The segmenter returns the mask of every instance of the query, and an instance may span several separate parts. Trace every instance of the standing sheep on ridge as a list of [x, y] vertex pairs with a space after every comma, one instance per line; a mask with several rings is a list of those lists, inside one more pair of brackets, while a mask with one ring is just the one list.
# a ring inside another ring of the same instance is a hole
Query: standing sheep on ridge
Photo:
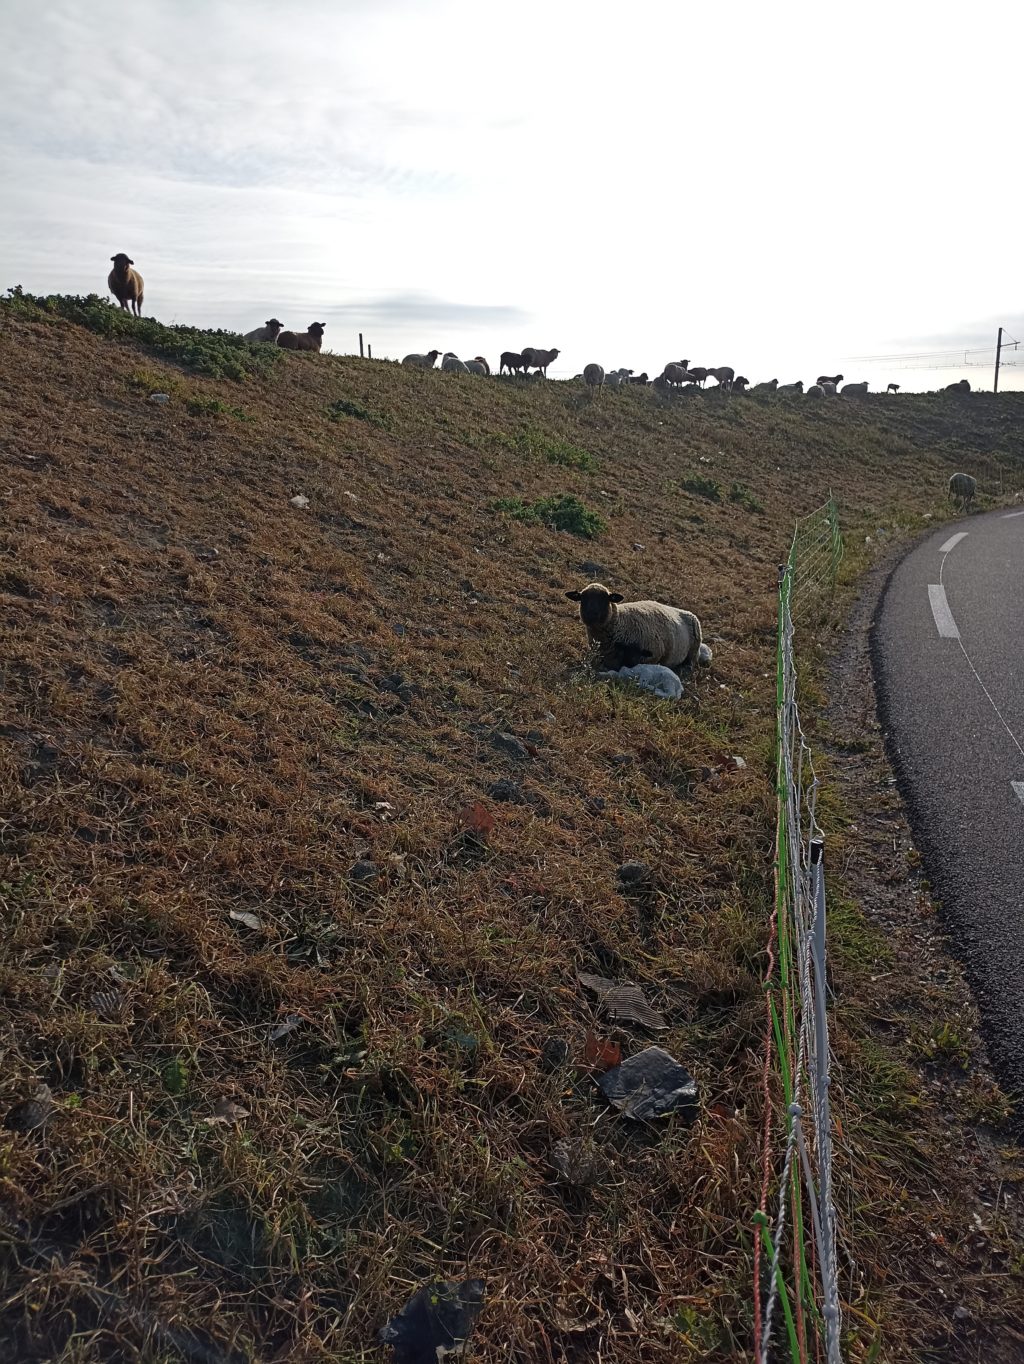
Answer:
[[675, 669], [711, 661], [711, 651], [702, 641], [701, 623], [694, 613], [654, 601], [624, 603], [621, 594], [609, 592], [603, 584], [595, 582], [581, 590], [564, 593], [568, 599], [579, 603], [580, 619], [585, 626], [590, 644], [598, 650], [602, 667], [616, 670], [622, 666], [633, 666], [640, 658]]
[[532, 367], [547, 377], [548, 366], [557, 358], [560, 352], [557, 348], [548, 350], [537, 348], [525, 348], [522, 354], [523, 367], [528, 372]]
[[118, 301], [122, 310], [128, 311], [130, 302], [133, 316], [141, 316], [144, 290], [143, 278], [139, 272], [132, 268], [134, 263], [125, 253], [118, 253], [110, 258], [113, 263], [113, 268], [108, 276], [108, 289]]
[[478, 359], [474, 359], [465, 362], [466, 368], [470, 373], [480, 376], [487, 376], [490, 372], [486, 362]]
[[691, 368], [688, 361], [685, 359], [679, 362], [689, 377], [687, 381], [691, 381], [697, 383], [700, 387], [704, 387], [709, 374], [714, 372], [704, 367], [699, 366]]
[[245, 334], [243, 339], [249, 342], [268, 342], [272, 344], [276, 343], [279, 335], [283, 328], [283, 324], [275, 318], [271, 318], [263, 326]]
[[499, 373], [502, 374], [507, 370], [511, 373], [517, 373], [524, 368], [524, 358], [521, 353], [503, 352], [500, 359], [500, 368]]
[[735, 372], [733, 368], [728, 366], [714, 368], [707, 369], [707, 377], [714, 377], [717, 381], [719, 386], [727, 390], [731, 388], [735, 377]]
[[401, 362], [401, 366], [428, 369], [433, 369], [440, 354], [438, 350], [434, 349], [424, 354], [412, 353], [405, 356]]
[[796, 381], [795, 383], [784, 385], [779, 385], [776, 390], [779, 395], [792, 396], [802, 395], [804, 390], [803, 381]]
[[489, 363], [484, 356], [474, 357], [473, 363], [483, 366], [483, 373], [488, 376], [491, 374]]
[[320, 352], [325, 324], [315, 322], [310, 324], [305, 334], [288, 331], [282, 331], [279, 335], [277, 341], [278, 346], [289, 350]]
[[977, 486], [975, 478], [962, 472], [956, 472], [950, 478], [948, 488], [948, 494], [951, 499], [959, 503], [960, 510], [967, 510], [973, 500], [976, 493]]
[[901, 386], [897, 383], [891, 382], [887, 385], [886, 394], [887, 396], [890, 392], [896, 395], [898, 395]]
[[605, 381], [605, 371], [601, 365], [594, 363], [590, 363], [585, 366], [583, 373], [584, 382], [590, 387], [599, 388], [603, 386]]
[[840, 374], [832, 376], [819, 375], [816, 381], [819, 385], [832, 384], [836, 386], [843, 381], [844, 376]]

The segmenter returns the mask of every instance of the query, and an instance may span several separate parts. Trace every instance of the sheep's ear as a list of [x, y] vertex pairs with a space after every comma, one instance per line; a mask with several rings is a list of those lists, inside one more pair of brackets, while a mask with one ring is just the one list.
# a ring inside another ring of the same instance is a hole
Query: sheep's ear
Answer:
[[621, 603], [624, 599], [622, 594], [618, 593], [608, 593], [608, 600], [612, 603]]
[[128, 264], [133, 266], [134, 262], [133, 260], [129, 258], [128, 263]]
[[116, 260], [116, 256], [111, 256], [110, 260], [112, 261], [112, 262]]
[[582, 599], [582, 592], [573, 590], [575, 591], [568, 591], [565, 593], [565, 597], [570, 600], [578, 602]]

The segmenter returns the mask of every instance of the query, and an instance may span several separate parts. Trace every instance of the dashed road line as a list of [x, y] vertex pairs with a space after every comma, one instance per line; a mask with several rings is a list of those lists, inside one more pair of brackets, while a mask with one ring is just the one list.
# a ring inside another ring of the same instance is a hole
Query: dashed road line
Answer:
[[949, 552], [963, 539], [967, 537], [968, 532], [960, 532], [955, 534], [940, 547], [940, 553], [944, 554]]
[[960, 639], [959, 631], [953, 618], [946, 595], [945, 588], [940, 584], [929, 584], [928, 589], [929, 601], [938, 632], [941, 638]]
[[1011, 786], [1023, 805], [1024, 803], [1024, 781], [1011, 781]]
[[1001, 519], [1008, 519], [1020, 516], [1024, 516], [1024, 511], [1014, 511], [1016, 512], [1005, 513]]

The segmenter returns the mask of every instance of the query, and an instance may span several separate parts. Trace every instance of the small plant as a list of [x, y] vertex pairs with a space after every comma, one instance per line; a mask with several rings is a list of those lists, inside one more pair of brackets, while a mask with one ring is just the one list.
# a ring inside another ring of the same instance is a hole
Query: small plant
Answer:
[[571, 493], [544, 498], [528, 503], [519, 498], [500, 499], [492, 504], [492, 510], [503, 512], [514, 519], [530, 524], [540, 524], [571, 533], [584, 538], [593, 539], [607, 530], [607, 524], [599, 514], [589, 509]]
[[933, 1024], [930, 1031], [915, 1037], [912, 1044], [915, 1051], [922, 1060], [942, 1065], [955, 1066], [966, 1069], [970, 1060], [970, 1043], [957, 1024], [947, 1020], [941, 1024]]
[[596, 469], [597, 461], [590, 452], [561, 438], [547, 436], [530, 427], [513, 435], [499, 436], [496, 441], [508, 450], [534, 458], [542, 459], [549, 463], [590, 472]]
[[730, 502], [737, 503], [750, 512], [755, 513], [763, 511], [763, 505], [743, 483], [733, 482], [728, 496]]
[[380, 429], [391, 430], [393, 425], [390, 415], [374, 412], [351, 400], [342, 398], [335, 401], [328, 409], [328, 415], [332, 421], [337, 421], [346, 416], [366, 423]]
[[722, 498], [721, 488], [718, 482], [707, 476], [699, 474], [682, 481], [681, 487], [686, 491], [702, 497], [713, 502], [721, 502]]

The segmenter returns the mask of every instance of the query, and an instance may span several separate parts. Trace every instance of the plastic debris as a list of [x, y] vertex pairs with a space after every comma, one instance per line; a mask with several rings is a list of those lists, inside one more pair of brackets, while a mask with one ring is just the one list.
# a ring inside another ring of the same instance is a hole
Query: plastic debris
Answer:
[[297, 494], [289, 499], [290, 505], [298, 509], [306, 509], [309, 505], [309, 499], [301, 494]]
[[229, 1124], [235, 1124], [250, 1116], [250, 1111], [229, 1098], [223, 1097], [216, 1102], [213, 1115], [204, 1119], [205, 1123], [212, 1126], [220, 1123]]
[[619, 983], [600, 976], [579, 972], [578, 979], [583, 986], [597, 995], [600, 1008], [611, 1018], [636, 1022], [651, 1030], [664, 1030], [669, 1026], [664, 1017], [648, 1003], [642, 991], [638, 986]]
[[698, 1115], [698, 1096], [696, 1082], [686, 1069], [660, 1047], [649, 1047], [598, 1078], [597, 1082], [606, 1098], [627, 1117], [636, 1120], [647, 1120], [673, 1113], [691, 1121]]
[[261, 920], [256, 914], [246, 911], [229, 910], [229, 918], [243, 924], [254, 931], [259, 931], [262, 926]]
[[274, 1042], [279, 1040], [293, 1031], [305, 1021], [300, 1015], [289, 1014], [279, 1023], [271, 1028], [269, 1035], [269, 1041]]
[[395, 1364], [438, 1364], [449, 1356], [464, 1358], [469, 1337], [484, 1302], [484, 1282], [479, 1279], [470, 1279], [461, 1283], [437, 1281], [420, 1288], [399, 1312], [378, 1331], [379, 1344], [393, 1346]]
[[157, 392], [149, 395], [148, 401], [160, 405], [167, 404], [170, 400], [170, 394], [162, 393]]

